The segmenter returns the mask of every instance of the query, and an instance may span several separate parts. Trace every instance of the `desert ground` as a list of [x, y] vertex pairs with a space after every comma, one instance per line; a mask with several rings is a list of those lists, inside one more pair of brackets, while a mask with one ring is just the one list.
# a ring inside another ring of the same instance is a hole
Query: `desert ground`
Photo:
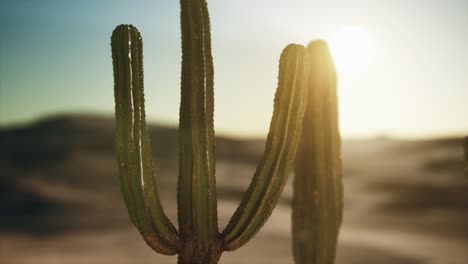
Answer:
[[[112, 117], [72, 116], [58, 116], [18, 127], [0, 128], [0, 264], [77, 264], [176, 263], [176, 257], [156, 254], [146, 245], [130, 222], [120, 193], [113, 145], [115, 124]], [[343, 140], [343, 153], [345, 198], [344, 221], [340, 234], [336, 263], [341, 264], [468, 264], [468, 178], [463, 175], [463, 151], [461, 138], [414, 140], [379, 139]], [[221, 229], [226, 225], [248, 185], [263, 151], [264, 139], [234, 139], [220, 136], [217, 140], [217, 181], [219, 225]], [[220, 263], [229, 264], [239, 263], [278, 264], [294, 263], [291, 251], [290, 201], [292, 196], [291, 183], [294, 177], [292, 173], [281, 199], [272, 216], [255, 238], [239, 250], [222, 254]], [[154, 125], [150, 127], [158, 188], [166, 212], [176, 224], [177, 132], [175, 128]]]

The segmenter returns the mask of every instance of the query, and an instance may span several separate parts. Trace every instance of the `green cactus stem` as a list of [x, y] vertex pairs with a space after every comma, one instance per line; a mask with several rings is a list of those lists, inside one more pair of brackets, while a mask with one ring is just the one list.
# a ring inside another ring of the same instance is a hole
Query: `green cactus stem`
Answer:
[[180, 251], [181, 244], [176, 230], [165, 214], [161, 205], [153, 176], [154, 172], [149, 138], [145, 118], [143, 84], [142, 42], [140, 34], [136, 28], [130, 25], [120, 25], [114, 31], [111, 39], [115, 86], [114, 90], [116, 105], [116, 137], [115, 142], [120, 178], [121, 187], [131, 220], [138, 229], [149, 246], [159, 253], [173, 255]]
[[[217, 208], [215, 178], [215, 140], [213, 124], [214, 100], [214, 91], [213, 82], [214, 76], [211, 47], [210, 24], [206, 1], [195, 0], [191, 1], [181, 0], [182, 61], [181, 99], [179, 133], [179, 168], [178, 191], [178, 213], [179, 231], [184, 244], [182, 257], [187, 256], [202, 259], [208, 256], [212, 259], [218, 259], [221, 253], [221, 242], [219, 235], [217, 220]], [[182, 263], [191, 263], [188, 258]]]
[[323, 41], [313, 41], [307, 47], [310, 65], [308, 84], [308, 99], [306, 112], [304, 117], [302, 137], [296, 160], [293, 190], [292, 222], [293, 240], [293, 252], [296, 263], [301, 264], [330, 264], [334, 263], [336, 247], [339, 229], [342, 221], [343, 199], [342, 174], [340, 152], [340, 138], [338, 125], [337, 82], [335, 68], [327, 44]]

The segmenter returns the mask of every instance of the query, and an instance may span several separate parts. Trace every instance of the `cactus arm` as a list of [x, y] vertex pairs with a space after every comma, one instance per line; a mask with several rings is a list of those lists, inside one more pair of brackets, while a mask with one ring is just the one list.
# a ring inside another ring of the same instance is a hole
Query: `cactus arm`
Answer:
[[111, 40], [115, 85], [114, 89], [116, 106], [116, 139], [115, 143], [118, 163], [121, 187], [131, 220], [136, 226], [146, 241], [154, 250], [163, 254], [172, 255], [177, 253], [180, 249], [180, 242], [175, 228], [165, 214], [159, 199], [154, 178], [150, 142], [146, 125], [144, 105], [143, 82], [142, 43], [140, 34], [136, 28], [130, 25], [120, 25], [113, 32]]
[[247, 243], [259, 230], [270, 216], [278, 200], [290, 172], [300, 138], [302, 121], [306, 104], [306, 83], [307, 65], [304, 54], [305, 50], [303, 46], [291, 44], [285, 48], [281, 56], [279, 70], [278, 85], [274, 102], [274, 110], [263, 158], [258, 166], [251, 183], [239, 206], [222, 234], [225, 250], [232, 251]]
[[302, 138], [295, 166], [295, 177], [293, 185], [292, 227], [293, 235], [293, 252], [296, 263], [301, 264], [311, 263], [320, 264], [330, 264], [334, 262], [338, 233], [342, 221], [343, 195], [340, 149], [340, 138], [338, 124], [338, 114], [336, 88], [337, 84], [336, 73], [330, 53], [325, 42], [321, 41], [313, 41], [307, 48], [310, 64], [310, 69], [308, 85], [309, 92], [306, 112], [304, 118]]
[[186, 243], [184, 247], [187, 252], [180, 256], [189, 256], [193, 260], [207, 259], [206, 254], [211, 255], [220, 254], [220, 245], [217, 218], [217, 208], [215, 178], [215, 140], [213, 122], [214, 101], [213, 72], [213, 67], [211, 49], [210, 24], [206, 0], [181, 0], [182, 62], [180, 119], [179, 130], [179, 159], [178, 200], [178, 212], [179, 230], [182, 240]]

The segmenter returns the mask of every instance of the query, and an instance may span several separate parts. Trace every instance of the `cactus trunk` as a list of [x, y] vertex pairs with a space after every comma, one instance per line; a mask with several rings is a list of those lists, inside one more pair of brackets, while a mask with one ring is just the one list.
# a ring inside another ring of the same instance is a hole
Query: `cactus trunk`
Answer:
[[342, 218], [343, 196], [341, 175], [340, 140], [338, 125], [338, 117], [336, 87], [336, 72], [326, 43], [322, 41], [313, 41], [307, 48], [310, 66], [308, 85], [308, 99], [306, 112], [304, 117], [302, 138], [295, 165], [295, 177], [293, 185], [293, 210], [292, 214], [293, 248], [294, 258], [297, 264], [330, 264], [334, 262], [338, 233]]
[[217, 222], [217, 208], [215, 178], [215, 141], [213, 123], [214, 101], [213, 80], [214, 76], [211, 49], [210, 24], [206, 0], [181, 0], [182, 61], [181, 94], [179, 135], [179, 168], [178, 191], [178, 212], [179, 232], [184, 245], [183, 251], [179, 258], [179, 263], [216, 263], [221, 253], [221, 245]]

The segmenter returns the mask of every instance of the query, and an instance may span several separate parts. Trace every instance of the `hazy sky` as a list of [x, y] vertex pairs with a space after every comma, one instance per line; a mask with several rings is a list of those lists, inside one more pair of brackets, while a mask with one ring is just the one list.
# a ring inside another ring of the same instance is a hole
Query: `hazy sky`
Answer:
[[[283, 47], [292, 42], [304, 44], [313, 39], [328, 38], [344, 27], [352, 25], [365, 30], [371, 38], [375, 55], [370, 64], [355, 72], [339, 72], [339, 84], [341, 127], [343, 136], [359, 137], [385, 134], [402, 137], [437, 136], [468, 133], [468, 0], [377, 0], [355, 1], [271, 0], [208, 0], [212, 26], [213, 51], [215, 70], [215, 128], [218, 133], [240, 136], [264, 136], [268, 128], [272, 112], [273, 98], [276, 87], [278, 59]], [[139, 28], [143, 36], [147, 117], [151, 121], [177, 125], [180, 96], [180, 47], [179, 0], [131, 1], [101, 0], [72, 1], [1, 0], [0, 5], [0, 126], [6, 126], [60, 113], [85, 113], [113, 114], [114, 109], [110, 35], [115, 26], [129, 22]]]

